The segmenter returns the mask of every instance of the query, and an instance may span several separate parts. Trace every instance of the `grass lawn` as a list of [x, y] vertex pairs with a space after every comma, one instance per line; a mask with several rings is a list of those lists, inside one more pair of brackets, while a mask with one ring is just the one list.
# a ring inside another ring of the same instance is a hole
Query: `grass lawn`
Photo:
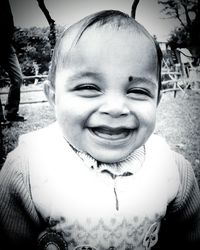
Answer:
[[[191, 162], [198, 180], [200, 186], [200, 92], [192, 90], [187, 90], [186, 95], [179, 91], [175, 99], [172, 92], [164, 93], [160, 104], [158, 108], [157, 121], [155, 132], [164, 136], [172, 148], [176, 151], [181, 153]], [[3, 144], [5, 155], [13, 149], [17, 144], [18, 137], [22, 134], [41, 128], [54, 121], [54, 116], [52, 108], [48, 105], [47, 101], [42, 103], [28, 104], [20, 104], [20, 114], [24, 115], [27, 119], [27, 121], [20, 123], [13, 123], [11, 127], [3, 129]], [[27, 102], [46, 100], [44, 96], [43, 92], [37, 92], [23, 93], [24, 90], [30, 90], [41, 89], [41, 86], [22, 86], [22, 96], [21, 101], [22, 103]], [[4, 104], [6, 95], [1, 97]]]
[[200, 92], [192, 90], [188, 90], [187, 94], [183, 95], [182, 92], [178, 92], [177, 98], [174, 98], [172, 92], [164, 93], [163, 97], [158, 109], [157, 119], [157, 123], [155, 131], [159, 134], [164, 136], [172, 148], [176, 151], [182, 154], [186, 159], [190, 161], [193, 167], [198, 180], [199, 185], [200, 187]]

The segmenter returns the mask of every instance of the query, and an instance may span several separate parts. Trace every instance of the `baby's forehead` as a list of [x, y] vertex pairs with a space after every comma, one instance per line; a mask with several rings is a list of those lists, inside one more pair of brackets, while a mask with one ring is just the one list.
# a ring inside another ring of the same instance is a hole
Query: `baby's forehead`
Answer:
[[[79, 27], [79, 25], [68, 31], [63, 35], [60, 45], [60, 54], [64, 56], [64, 57], [82, 41], [86, 37], [90, 39], [90, 37], [99, 37], [103, 39], [105, 35], [106, 36], [110, 37], [111, 43], [113, 39], [114, 38], [118, 38], [123, 41], [123, 36], [126, 43], [128, 39], [133, 41], [132, 45], [133, 51], [136, 46], [141, 46], [144, 44], [148, 44], [148, 49], [155, 52], [157, 55], [156, 51], [155, 44], [152, 37], [137, 23], [131, 22], [130, 23], [119, 26], [115, 23], [108, 23], [104, 24], [96, 23], [82, 30], [80, 25]], [[134, 42], [134, 41], [139, 40], [139, 44]], [[141, 53], [143, 52], [145, 51], [141, 51]]]
[[[79, 68], [85, 71], [95, 72], [96, 69], [99, 72], [105, 72], [101, 69], [107, 68], [112, 69], [114, 73], [116, 68], [121, 68], [121, 72], [124, 71], [127, 78], [127, 75], [135, 74], [134, 71], [135, 66], [139, 65], [144, 66], [139, 68], [146, 70], [145, 66], [146, 67], [152, 67], [152, 72], [156, 72], [157, 58], [155, 50], [151, 42], [148, 37], [144, 36], [142, 33], [136, 34], [128, 29], [111, 29], [110, 31], [110, 26], [103, 25], [105, 26], [93, 27], [95, 26], [90, 27], [85, 31], [77, 42], [74, 46], [68, 53], [61, 68], [61, 70], [65, 69], [72, 70]], [[109, 70], [104, 70], [107, 72]]]

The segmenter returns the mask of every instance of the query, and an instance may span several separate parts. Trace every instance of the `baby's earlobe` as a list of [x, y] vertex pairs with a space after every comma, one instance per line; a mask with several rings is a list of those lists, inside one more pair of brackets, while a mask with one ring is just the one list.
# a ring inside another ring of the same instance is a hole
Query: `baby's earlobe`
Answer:
[[55, 92], [50, 81], [48, 80], [47, 79], [44, 83], [44, 91], [45, 95], [47, 98], [47, 99], [52, 106], [56, 105], [55, 104]]

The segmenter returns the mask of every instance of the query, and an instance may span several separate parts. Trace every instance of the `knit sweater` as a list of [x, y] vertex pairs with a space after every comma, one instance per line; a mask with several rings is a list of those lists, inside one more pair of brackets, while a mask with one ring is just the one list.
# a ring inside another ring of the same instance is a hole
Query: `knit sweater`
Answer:
[[[57, 123], [48, 127], [21, 137], [19, 141], [19, 146], [9, 155], [3, 168], [0, 173], [0, 237], [6, 249], [84, 249], [172, 249], [199, 249], [200, 243], [200, 192], [191, 166], [182, 156], [172, 151], [161, 137], [152, 135], [144, 146], [137, 150], [121, 163], [115, 164], [102, 164], [83, 152], [78, 152], [66, 142], [59, 131]], [[54, 248], [48, 248], [53, 244]]]

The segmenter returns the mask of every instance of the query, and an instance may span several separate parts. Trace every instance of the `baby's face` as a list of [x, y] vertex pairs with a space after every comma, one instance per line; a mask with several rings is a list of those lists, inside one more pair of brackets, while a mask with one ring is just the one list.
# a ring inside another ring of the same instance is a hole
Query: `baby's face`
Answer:
[[57, 71], [55, 99], [55, 109], [58, 122], [65, 137], [71, 145], [80, 150], [86, 152], [99, 161], [108, 163], [115, 162], [122, 160], [139, 147], [144, 144], [154, 130], [156, 115], [158, 89], [157, 62], [156, 51], [151, 42], [145, 37], [141, 35], [136, 37], [128, 31], [114, 31], [110, 29], [98, 28], [95, 31], [92, 27], [84, 33], [75, 47], [71, 51], [66, 63]]

